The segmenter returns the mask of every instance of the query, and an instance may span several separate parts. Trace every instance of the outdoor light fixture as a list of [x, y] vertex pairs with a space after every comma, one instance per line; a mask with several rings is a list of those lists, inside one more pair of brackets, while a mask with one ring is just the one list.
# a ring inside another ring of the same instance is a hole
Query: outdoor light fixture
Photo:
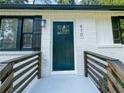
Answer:
[[41, 24], [42, 27], [46, 27], [46, 19], [42, 19]]

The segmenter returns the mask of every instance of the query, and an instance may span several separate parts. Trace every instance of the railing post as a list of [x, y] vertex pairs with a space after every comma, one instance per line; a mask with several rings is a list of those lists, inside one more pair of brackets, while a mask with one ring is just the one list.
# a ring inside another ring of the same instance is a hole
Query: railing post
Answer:
[[108, 84], [109, 92], [112, 93], [124, 93], [124, 64], [119, 60], [111, 60], [113, 61], [109, 61], [108, 64], [108, 72], [107, 70], [108, 78]]
[[85, 77], [88, 77], [87, 64], [87, 54], [84, 50], [84, 69]]
[[39, 53], [38, 57], [39, 55], [38, 60], [38, 79], [42, 78], [41, 77], [41, 53]]
[[11, 62], [11, 68], [12, 78], [12, 82], [11, 83], [9, 92], [11, 93], [15, 92], [13, 90], [13, 86], [14, 80], [13, 82], [14, 78], [14, 72], [13, 68], [14, 66], [14, 62]]
[[13, 63], [11, 62], [9, 63], [5, 63], [6, 66], [2, 69], [2, 74], [0, 76], [2, 77], [0, 78], [1, 84], [0, 89], [0, 93], [6, 93], [4, 92], [9, 93], [13, 93], [13, 80], [14, 76], [13, 69]]

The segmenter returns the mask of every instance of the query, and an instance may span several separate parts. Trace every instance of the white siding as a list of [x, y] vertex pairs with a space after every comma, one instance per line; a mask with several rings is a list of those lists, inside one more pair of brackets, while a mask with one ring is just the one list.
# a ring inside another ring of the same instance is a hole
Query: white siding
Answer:
[[[76, 71], [77, 75], [84, 75], [84, 66], [83, 51], [92, 51], [96, 52], [112, 57], [117, 58], [124, 62], [124, 56], [123, 58], [124, 52], [124, 46], [122, 45], [117, 45], [113, 44], [112, 28], [111, 23], [111, 16], [118, 15], [116, 16], [123, 15], [124, 15], [124, 13], [122, 12], [114, 12], [94, 11], [90, 12], [92, 11], [46, 11], [22, 10], [0, 10], [0, 15], [42, 15], [44, 20], [45, 18], [47, 22], [45, 28], [43, 28], [42, 33], [42, 43], [41, 47], [42, 55], [42, 76], [50, 76], [52, 72], [52, 22], [55, 21], [73, 21], [74, 23], [74, 32], [75, 50], [75, 55]], [[83, 32], [82, 30], [83, 37], [80, 37], [81, 31], [80, 25], [84, 26], [83, 27]]]
[[[48, 26], [44, 29], [48, 29], [46, 30], [44, 30], [42, 34], [46, 38], [42, 38], [42, 47], [45, 47], [41, 49], [44, 51], [45, 50], [48, 52], [44, 52], [46, 58], [44, 62], [45, 65], [43, 69], [47, 72], [49, 76], [51, 72], [50, 69], [52, 69], [52, 38], [47, 37], [49, 36], [52, 37], [52, 25], [52, 21], [54, 20], [65, 21], [63, 20], [68, 21], [73, 20], [75, 25], [74, 24], [75, 42], [75, 52], [76, 70], [78, 75], [83, 75], [84, 70], [83, 56], [83, 51], [88, 50], [89, 50], [104, 54], [105, 55], [109, 55], [107, 56], [118, 58], [123, 61], [124, 59], [122, 55], [123, 55], [123, 53], [119, 51], [124, 51], [123, 45], [121, 48], [117, 46], [118, 47], [108, 47], [110, 46], [114, 46], [113, 43], [112, 29], [111, 24], [111, 15], [107, 14], [109, 15], [103, 14], [105, 15], [98, 15], [91, 14], [91, 16], [88, 14], [80, 14], [80, 17], [77, 13], [69, 14], [59, 13], [61, 14], [51, 14], [48, 18], [48, 19], [43, 16], [44, 19], [47, 19], [47, 24]], [[84, 26], [83, 27], [83, 37], [80, 37], [80, 25]], [[51, 24], [51, 25], [49, 25], [49, 21]], [[47, 39], [48, 45], [46, 42]], [[45, 46], [44, 44], [45, 42]], [[49, 53], [50, 51], [50, 55]], [[44, 33], [46, 34], [43, 34]], [[46, 72], [45, 73], [46, 75]]]
[[7, 60], [11, 59], [22, 56], [28, 54], [33, 53], [31, 51], [29, 52], [16, 51], [12, 52], [13, 51], [1, 51], [0, 54], [0, 62], [5, 62]]

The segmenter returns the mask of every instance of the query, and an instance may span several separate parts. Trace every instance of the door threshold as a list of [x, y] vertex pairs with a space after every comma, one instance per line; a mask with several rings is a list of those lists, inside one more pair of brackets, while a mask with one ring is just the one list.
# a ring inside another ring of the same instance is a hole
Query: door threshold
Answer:
[[73, 75], [76, 74], [76, 71], [52, 71], [52, 75], [63, 75], [66, 74], [64, 75], [68, 74], [66, 75], [71, 74]]

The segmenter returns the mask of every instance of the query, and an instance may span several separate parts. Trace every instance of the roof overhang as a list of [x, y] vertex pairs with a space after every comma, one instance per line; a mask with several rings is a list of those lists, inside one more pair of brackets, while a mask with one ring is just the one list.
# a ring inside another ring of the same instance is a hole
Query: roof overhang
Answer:
[[23, 9], [36, 10], [34, 9], [39, 10], [93, 10], [98, 11], [96, 10], [101, 11], [124, 11], [124, 6], [117, 6], [103, 5], [45, 5], [37, 4], [33, 5], [29, 4], [0, 4], [0, 9]]

